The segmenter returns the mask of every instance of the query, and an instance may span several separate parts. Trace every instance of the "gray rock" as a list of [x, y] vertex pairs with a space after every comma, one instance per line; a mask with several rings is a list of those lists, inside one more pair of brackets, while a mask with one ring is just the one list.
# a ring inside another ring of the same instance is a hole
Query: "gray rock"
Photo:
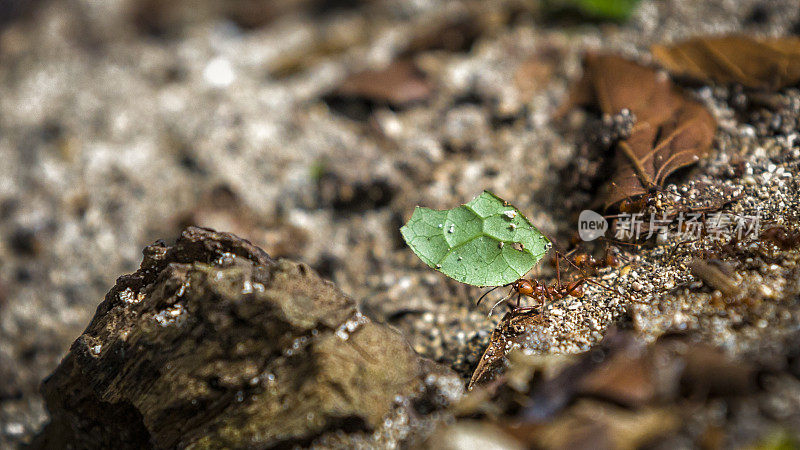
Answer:
[[41, 389], [53, 419], [36, 441], [37, 447], [112, 448], [220, 448], [268, 447], [309, 443], [329, 432], [367, 431], [377, 429], [400, 400], [432, 394], [424, 385], [429, 376], [447, 375], [448, 371], [418, 356], [395, 330], [371, 322], [358, 312], [353, 301], [306, 266], [285, 260], [275, 261], [257, 247], [230, 234], [189, 227], [173, 247], [157, 243], [146, 248], [140, 270], [120, 278], [98, 308], [94, 318]]

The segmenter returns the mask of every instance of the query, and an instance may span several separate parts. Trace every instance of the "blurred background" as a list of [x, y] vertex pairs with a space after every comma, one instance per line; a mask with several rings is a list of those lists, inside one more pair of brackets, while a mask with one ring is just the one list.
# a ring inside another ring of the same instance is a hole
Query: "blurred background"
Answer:
[[425, 268], [403, 244], [398, 230], [417, 204], [447, 209], [489, 189], [518, 206], [547, 234], [569, 236], [572, 217], [587, 199], [559, 190], [563, 171], [576, 151], [578, 139], [569, 129], [554, 127], [551, 118], [580, 72], [581, 54], [590, 49], [610, 50], [647, 61], [649, 45], [704, 33], [715, 34], [740, 31], [762, 35], [781, 35], [800, 32], [797, 1], [673, 0], [664, 2], [624, 0], [473, 1], [393, 0], [0, 0], [0, 381], [0, 448], [29, 440], [48, 418], [37, 391], [39, 382], [55, 368], [116, 278], [138, 268], [142, 247], [159, 239], [174, 240], [185, 226], [194, 224], [232, 232], [264, 248], [270, 255], [304, 261], [359, 302], [366, 314], [399, 327], [418, 351], [468, 376], [497, 319], [471, 306], [476, 292]]

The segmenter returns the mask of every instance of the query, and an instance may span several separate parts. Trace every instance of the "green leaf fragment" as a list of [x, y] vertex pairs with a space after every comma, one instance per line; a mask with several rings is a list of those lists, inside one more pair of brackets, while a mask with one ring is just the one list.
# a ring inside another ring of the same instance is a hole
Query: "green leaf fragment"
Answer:
[[404, 240], [415, 253], [429, 266], [463, 283], [478, 286], [496, 286], [508, 284], [524, 276], [544, 255], [551, 245], [550, 241], [516, 208], [488, 191], [484, 192], [469, 203], [450, 210], [436, 210], [418, 206], [409, 221], [401, 229]]
[[640, 0], [547, 0], [543, 2], [544, 9], [551, 14], [555, 15], [566, 12], [575, 11], [579, 13], [587, 19], [592, 19], [622, 22], [628, 20], [637, 6]]

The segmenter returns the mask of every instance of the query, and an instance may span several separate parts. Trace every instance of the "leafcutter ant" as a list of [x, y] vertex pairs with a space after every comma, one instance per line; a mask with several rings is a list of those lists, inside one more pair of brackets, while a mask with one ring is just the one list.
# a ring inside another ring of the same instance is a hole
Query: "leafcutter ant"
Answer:
[[[575, 251], [579, 249], [574, 249], [566, 254], [573, 266], [577, 267], [583, 273], [595, 274], [600, 269], [604, 267], [619, 267], [620, 263], [619, 259], [607, 246], [604, 254], [601, 258], [596, 258], [589, 253], [579, 252]], [[623, 244], [630, 245], [629, 243], [621, 242]], [[573, 256], [572, 252], [576, 252]]]
[[[478, 305], [488, 294], [501, 287], [511, 287], [510, 292], [491, 307], [490, 314], [500, 304], [516, 296], [516, 301], [513, 307], [514, 312], [528, 311], [536, 309], [547, 300], [552, 301], [560, 300], [569, 296], [579, 298], [584, 296], [583, 283], [591, 283], [610, 291], [611, 289], [598, 282], [591, 279], [584, 274], [583, 270], [579, 267], [565, 255], [560, 252], [556, 251], [556, 261], [555, 265], [557, 280], [554, 285], [548, 286], [539, 280], [533, 279], [528, 280], [523, 278], [509, 284], [493, 287], [477, 300]], [[562, 258], [583, 274], [579, 279], [565, 284], [561, 282], [559, 262]], [[540, 303], [535, 306], [520, 306], [520, 301], [523, 296], [529, 297]]]
[[771, 242], [784, 251], [793, 249], [800, 246], [800, 231], [794, 230], [789, 230], [785, 227], [781, 226], [773, 226], [766, 229], [761, 233], [761, 237], [763, 240]]

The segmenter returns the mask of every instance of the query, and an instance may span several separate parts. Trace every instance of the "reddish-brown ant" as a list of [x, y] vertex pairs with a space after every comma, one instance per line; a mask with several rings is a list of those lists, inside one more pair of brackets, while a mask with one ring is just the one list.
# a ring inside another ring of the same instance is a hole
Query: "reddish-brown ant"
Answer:
[[656, 191], [652, 190], [647, 193], [637, 197], [633, 197], [624, 199], [617, 204], [620, 213], [634, 213], [643, 211], [655, 197]]
[[592, 268], [597, 265], [597, 262], [593, 256], [587, 253], [577, 253], [572, 259], [574, 264], [582, 268]]
[[517, 301], [514, 310], [521, 311], [537, 309], [539, 305], [530, 307], [520, 307], [519, 302], [522, 295], [526, 296], [543, 303], [545, 299], [552, 301], [563, 299], [569, 296], [579, 298], [584, 297], [583, 283], [590, 280], [582, 278], [566, 285], [560, 284], [556, 284], [552, 286], [547, 286], [537, 280], [527, 280], [523, 279], [519, 280], [512, 285], [513, 292], [517, 292]]
[[763, 240], [771, 242], [784, 251], [793, 249], [800, 246], [800, 231], [794, 230], [789, 230], [785, 227], [781, 226], [772, 226], [763, 231], [760, 236]]
[[619, 258], [607, 248], [605, 254], [602, 258], [598, 259], [587, 253], [578, 253], [570, 258], [573, 265], [584, 271], [595, 272], [599, 269], [605, 267], [619, 267], [620, 263]]
[[[516, 295], [516, 301], [513, 310], [516, 312], [526, 311], [536, 309], [547, 300], [553, 301], [562, 299], [569, 296], [579, 298], [584, 296], [583, 284], [587, 282], [597, 285], [605, 289], [610, 290], [609, 288], [598, 282], [590, 279], [584, 275], [579, 279], [568, 284], [562, 284], [560, 277], [559, 259], [563, 258], [574, 267], [583, 273], [581, 269], [560, 252], [556, 252], [556, 268], [557, 280], [554, 285], [549, 286], [535, 279], [528, 280], [524, 279], [520, 279], [512, 283], [502, 286], [496, 286], [485, 293], [478, 299], [477, 305], [491, 292], [501, 287], [511, 286], [510, 293], [494, 304], [490, 312], [494, 310], [495, 307]], [[520, 306], [520, 300], [522, 296], [526, 296], [538, 301], [540, 305], [529, 307]]]

